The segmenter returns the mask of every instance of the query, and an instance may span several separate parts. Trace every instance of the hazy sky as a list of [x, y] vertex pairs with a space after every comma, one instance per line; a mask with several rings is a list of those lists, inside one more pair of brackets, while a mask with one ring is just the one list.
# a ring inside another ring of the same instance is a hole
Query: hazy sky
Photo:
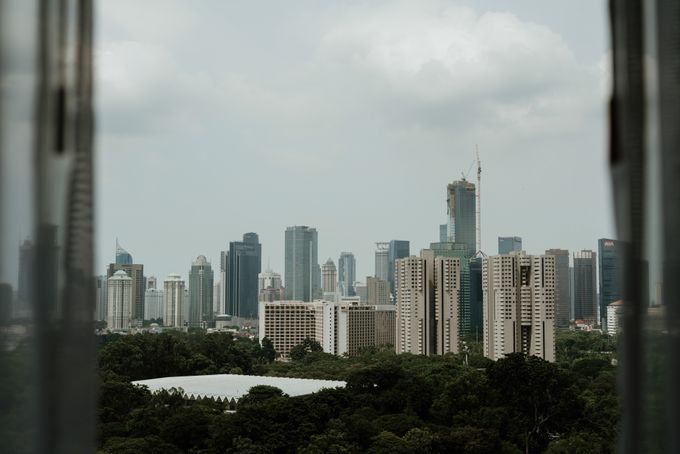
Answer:
[[97, 186], [98, 274], [113, 260], [116, 236], [148, 274], [162, 278], [173, 271], [186, 275], [193, 259], [203, 253], [219, 269], [219, 252], [248, 231], [258, 232], [263, 248], [263, 269], [270, 258], [273, 270], [283, 273], [285, 227], [306, 224], [319, 229], [319, 262], [349, 250], [357, 256], [357, 277], [362, 280], [374, 270], [374, 242], [410, 239], [412, 254], [438, 239], [438, 225], [446, 220], [445, 185], [470, 169], [478, 143], [482, 164], [482, 239], [485, 252], [496, 253], [498, 235], [522, 237], [526, 251], [538, 254], [548, 248], [596, 248], [596, 238], [613, 235], [606, 147], [604, 107], [609, 88], [607, 27], [604, 2], [589, 0], [543, 1], [348, 0], [248, 1], [105, 0], [98, 2], [96, 65], [98, 127]]

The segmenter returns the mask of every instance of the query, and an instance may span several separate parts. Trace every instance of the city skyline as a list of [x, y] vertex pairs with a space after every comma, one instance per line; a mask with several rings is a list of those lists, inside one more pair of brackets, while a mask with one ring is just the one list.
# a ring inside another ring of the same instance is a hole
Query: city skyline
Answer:
[[[283, 230], [290, 225], [314, 225], [319, 232], [319, 257], [336, 259], [343, 250], [355, 252], [358, 277], [373, 275], [374, 243], [394, 238], [409, 240], [414, 254], [438, 239], [437, 225], [446, 222], [445, 201], [435, 195], [470, 168], [477, 143], [482, 163], [482, 249], [492, 253], [498, 236], [510, 233], [525, 238], [527, 252], [537, 254], [549, 248], [595, 249], [597, 238], [614, 237], [605, 153], [604, 102], [607, 87], [605, 11], [599, 3], [552, 2], [548, 5], [510, 5], [504, 2], [377, 2], [370, 6], [307, 3], [303, 9], [271, 4], [276, 27], [253, 5], [201, 4], [184, 15], [186, 6], [174, 1], [163, 5], [170, 23], [142, 27], [128, 18], [153, 12], [153, 7], [123, 1], [102, 3], [97, 45], [99, 94], [98, 116], [97, 271], [108, 262], [116, 236], [139, 263], [158, 276], [185, 272], [186, 264], [200, 253], [216, 264], [224, 244], [246, 231], [257, 231], [272, 269], [282, 274], [284, 257]], [[443, 43], [457, 49], [462, 45], [448, 30], [457, 28], [469, 34], [470, 61], [495, 62], [502, 77], [477, 78], [481, 67], [471, 64], [456, 76], [456, 62], [424, 40], [429, 29], [442, 34]], [[128, 206], [127, 200], [141, 193], [157, 212], [179, 209], [182, 214], [170, 225]], [[495, 59], [484, 50], [489, 41], [529, 42], [528, 54]], [[417, 51], [437, 64], [453, 85], [439, 83], [436, 67], [430, 73], [416, 57], [397, 52], [400, 44], [412, 43]], [[206, 220], [202, 237], [186, 241], [192, 228], [186, 220], [196, 217]], [[359, 67], [346, 60], [353, 51], [378, 57]], [[205, 47], [208, 53], [218, 41], [228, 59], [221, 61], [194, 49]], [[544, 81], [535, 79], [536, 61], [549, 70]], [[494, 34], [485, 33], [489, 19], [505, 24]], [[229, 214], [214, 210], [231, 193]], [[566, 24], [566, 17], [579, 17], [578, 34]], [[518, 216], [511, 200], [522, 200], [527, 208]], [[121, 222], [120, 211], [144, 222]], [[519, 182], [515, 175], [528, 169], [537, 169]], [[396, 53], [381, 57], [376, 50], [384, 47]], [[192, 33], [200, 22], [210, 34]], [[469, 95], [455, 90], [458, 85], [468, 87]], [[521, 97], [503, 98], [510, 92], [522, 93]], [[576, 174], [583, 185], [571, 185]], [[510, 120], [520, 111], [521, 123]], [[193, 187], [200, 180], [200, 196]], [[384, 44], [376, 34], [384, 31]]]

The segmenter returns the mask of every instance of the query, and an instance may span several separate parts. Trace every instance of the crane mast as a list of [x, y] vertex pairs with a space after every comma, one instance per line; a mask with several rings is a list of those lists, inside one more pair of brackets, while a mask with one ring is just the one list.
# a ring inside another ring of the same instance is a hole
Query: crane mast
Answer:
[[478, 253], [481, 252], [481, 164], [479, 156], [478, 146], [476, 144], [476, 152], [477, 174], [476, 208], [476, 248]]

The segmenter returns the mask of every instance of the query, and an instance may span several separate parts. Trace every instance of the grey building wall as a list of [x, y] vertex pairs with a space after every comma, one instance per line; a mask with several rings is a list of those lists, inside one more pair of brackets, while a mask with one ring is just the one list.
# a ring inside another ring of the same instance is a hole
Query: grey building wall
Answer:
[[498, 237], [498, 254], [508, 254], [511, 252], [518, 252], [522, 250], [522, 241], [521, 237]]

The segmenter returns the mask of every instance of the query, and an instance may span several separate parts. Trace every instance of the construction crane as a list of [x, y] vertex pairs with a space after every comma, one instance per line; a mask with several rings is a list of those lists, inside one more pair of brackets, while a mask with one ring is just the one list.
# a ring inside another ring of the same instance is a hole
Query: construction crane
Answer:
[[476, 144], [476, 153], [477, 175], [476, 201], [477, 203], [476, 212], [477, 216], [476, 223], [476, 237], [477, 243], [476, 245], [477, 253], [481, 253], [481, 203], [481, 164], [479, 156], [478, 146]]

